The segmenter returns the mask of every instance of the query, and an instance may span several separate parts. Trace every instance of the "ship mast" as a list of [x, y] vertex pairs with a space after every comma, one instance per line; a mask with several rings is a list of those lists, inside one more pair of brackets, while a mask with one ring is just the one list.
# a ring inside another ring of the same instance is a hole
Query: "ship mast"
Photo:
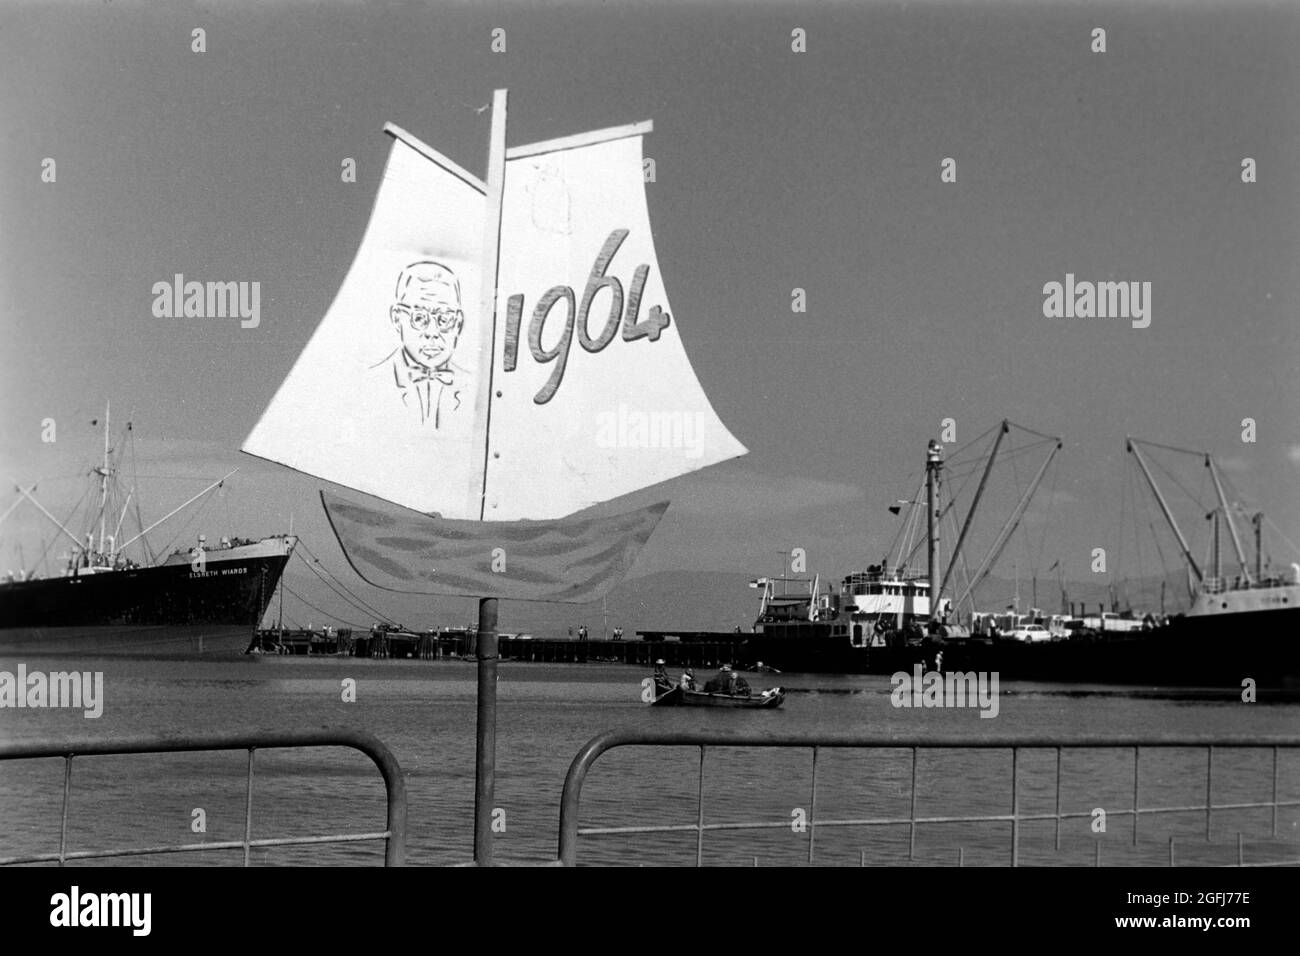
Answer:
[[111, 400], [106, 400], [106, 408], [104, 428], [104, 447], [103, 464], [98, 470], [101, 480], [101, 495], [99, 549], [103, 553], [106, 530], [105, 521], [107, 502], [109, 469], [109, 456]]
[[1253, 526], [1255, 538], [1255, 577], [1257, 581], [1263, 580], [1262, 567], [1262, 525], [1264, 514], [1262, 511], [1254, 514], [1251, 518]]
[[937, 622], [940, 584], [936, 559], [937, 542], [936, 533], [936, 492], [939, 473], [942, 467], [942, 446], [932, 439], [928, 445], [926, 466], [927, 506], [927, 546], [929, 593], [929, 618], [931, 623]]

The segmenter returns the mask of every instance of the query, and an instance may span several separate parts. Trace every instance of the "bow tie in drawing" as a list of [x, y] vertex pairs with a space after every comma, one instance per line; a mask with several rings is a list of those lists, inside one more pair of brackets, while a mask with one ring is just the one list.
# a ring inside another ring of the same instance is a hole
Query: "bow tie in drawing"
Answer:
[[454, 373], [447, 369], [429, 369], [421, 367], [412, 370], [409, 378], [409, 384], [416, 384], [422, 382], [437, 382], [447, 386], [454, 383]]

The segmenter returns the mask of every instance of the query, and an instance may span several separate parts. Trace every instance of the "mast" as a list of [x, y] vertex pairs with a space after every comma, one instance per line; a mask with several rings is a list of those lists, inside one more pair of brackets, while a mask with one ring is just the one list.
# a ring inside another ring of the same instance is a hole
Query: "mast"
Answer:
[[101, 498], [100, 519], [99, 550], [103, 552], [106, 528], [105, 523], [105, 517], [107, 502], [109, 467], [109, 454], [111, 402], [106, 400], [106, 407], [104, 429], [104, 448], [103, 463], [99, 471], [101, 478]]
[[1262, 511], [1254, 514], [1251, 519], [1254, 531], [1255, 541], [1255, 575], [1256, 581], [1262, 580], [1262, 524], [1264, 516]]
[[1217, 582], [1222, 576], [1220, 538], [1220, 519], [1221, 509], [1215, 508], [1207, 517], [1212, 521], [1212, 543], [1211, 560], [1212, 576]]
[[1176, 538], [1185, 559], [1198, 582], [1203, 581], [1203, 574], [1191, 553], [1189, 547], [1152, 475], [1138, 448], [1138, 442], [1129, 436], [1126, 440], [1127, 450], [1132, 453], [1156, 499], [1159, 506]]
[[946, 586], [953, 572], [986, 485], [1003, 437], [1009, 432], [1009, 421], [1003, 419], [972, 501], [970, 509], [961, 528], [946, 571], [940, 584], [940, 592]]
[[[1242, 545], [1226, 499], [1217, 468], [1211, 456], [1206, 452], [1205, 457], [1205, 463], [1210, 472], [1220, 505], [1220, 509], [1228, 525], [1230, 536], [1242, 575], [1250, 584], [1250, 574]], [[1215, 576], [1220, 576], [1217, 570]]]
[[936, 534], [936, 489], [939, 471], [942, 467], [942, 446], [932, 439], [928, 445], [926, 466], [927, 504], [927, 563], [929, 587], [929, 618], [932, 623], [938, 619], [940, 583], [936, 558], [937, 539]]
[[[491, 866], [493, 853], [492, 817], [494, 812], [498, 637], [498, 597], [480, 597], [476, 641], [477, 675], [475, 809], [473, 856], [476, 866]], [[493, 95], [487, 175], [487, 205], [484, 228], [481, 315], [488, 317], [492, 324], [488, 387], [487, 426], [484, 430], [483, 477], [480, 493], [479, 519], [484, 520], [486, 506], [488, 457], [490, 453], [492, 376], [495, 363], [496, 307], [506, 155], [507, 90], [498, 88]]]

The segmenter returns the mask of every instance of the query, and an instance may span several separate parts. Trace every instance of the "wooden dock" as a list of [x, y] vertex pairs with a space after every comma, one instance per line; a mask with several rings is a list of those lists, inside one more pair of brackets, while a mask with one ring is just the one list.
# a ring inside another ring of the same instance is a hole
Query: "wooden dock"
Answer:
[[[661, 658], [669, 666], [713, 667], [740, 663], [740, 650], [747, 634], [674, 635], [668, 638], [655, 631], [652, 637], [624, 640], [544, 639], [506, 635], [498, 637], [499, 656], [502, 661], [563, 664], [614, 663], [648, 667]], [[342, 656], [385, 659], [435, 660], [476, 658], [477, 634], [465, 629], [426, 632], [382, 631], [361, 632], [343, 629], [330, 633], [306, 630], [261, 631], [253, 641], [261, 653], [300, 656]]]

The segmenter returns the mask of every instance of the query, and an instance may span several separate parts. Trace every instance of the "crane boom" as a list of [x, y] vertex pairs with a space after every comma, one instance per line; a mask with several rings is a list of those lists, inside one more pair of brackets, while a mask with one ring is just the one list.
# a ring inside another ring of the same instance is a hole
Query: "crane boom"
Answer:
[[1160, 491], [1138, 447], [1138, 441], [1128, 436], [1126, 440], [1127, 450], [1133, 454], [1159, 506], [1176, 538], [1185, 559], [1198, 582], [1203, 582], [1204, 576], [1190, 550], [1186, 540], [1176, 522], [1163, 495]]

